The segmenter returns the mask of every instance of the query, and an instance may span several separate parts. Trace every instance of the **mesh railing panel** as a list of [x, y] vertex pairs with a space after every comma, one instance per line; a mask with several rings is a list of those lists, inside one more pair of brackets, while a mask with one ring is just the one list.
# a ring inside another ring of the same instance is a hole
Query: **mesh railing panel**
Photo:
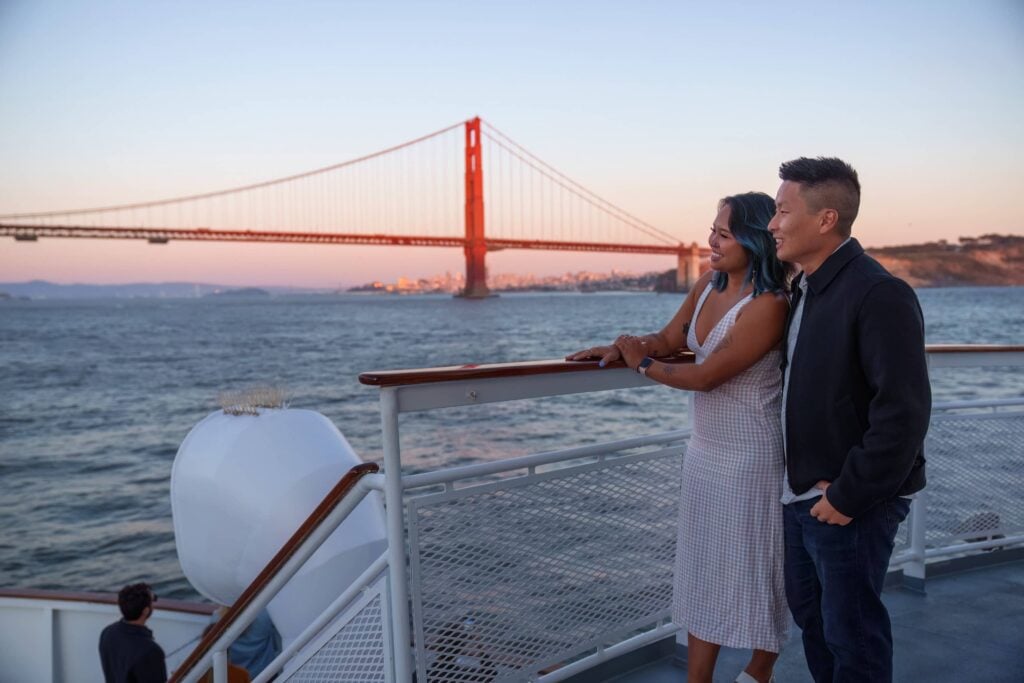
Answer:
[[928, 482], [926, 490], [927, 516], [926, 544], [930, 547], [942, 547], [952, 543], [985, 540], [1024, 532], [1024, 498], [1020, 486], [1020, 472], [1024, 471], [1024, 412], [1014, 412], [943, 415], [933, 418], [926, 441]]
[[384, 642], [383, 613], [383, 601], [379, 593], [358, 611], [348, 623], [318, 649], [302, 666], [286, 679], [291, 683], [347, 682], [372, 683], [385, 681], [389, 664], [386, 660]]
[[413, 499], [409, 502], [413, 611], [419, 680], [433, 682], [516, 680], [577, 657], [599, 643], [614, 642], [666, 618], [670, 607], [682, 447], [625, 457]]

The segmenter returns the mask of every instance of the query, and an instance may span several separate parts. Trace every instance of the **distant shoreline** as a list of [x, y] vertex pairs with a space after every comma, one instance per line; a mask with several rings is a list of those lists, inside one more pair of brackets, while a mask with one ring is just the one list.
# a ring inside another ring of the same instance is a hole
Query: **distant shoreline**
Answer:
[[[987, 234], [976, 238], [961, 238], [957, 244], [942, 242], [866, 249], [870, 254], [896, 275], [916, 288], [953, 287], [1009, 287], [1024, 286], [1024, 236]], [[451, 295], [457, 292], [457, 283], [448, 275], [442, 288], [431, 288], [432, 278], [419, 279], [402, 288], [375, 283], [345, 289], [253, 286], [246, 287], [184, 282], [97, 285], [93, 284], [60, 284], [41, 280], [0, 284], [0, 304], [23, 300], [136, 299], [204, 299], [263, 300], [278, 296], [340, 295], [387, 296]], [[522, 276], [522, 280], [534, 279], [534, 283], [491, 287], [496, 294], [537, 293], [559, 293], [564, 294], [674, 292], [675, 273], [673, 269], [639, 275], [616, 273], [609, 274], [579, 273], [541, 279]], [[501, 276], [509, 283], [514, 276]]]

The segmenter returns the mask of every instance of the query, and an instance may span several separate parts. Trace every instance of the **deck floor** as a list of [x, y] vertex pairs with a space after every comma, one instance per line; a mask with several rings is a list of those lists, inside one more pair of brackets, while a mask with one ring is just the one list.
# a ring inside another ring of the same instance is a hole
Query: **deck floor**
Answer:
[[[1024, 679], [1024, 562], [1014, 562], [928, 579], [925, 595], [897, 588], [888, 590], [883, 594], [893, 622], [894, 646], [894, 679], [898, 682], [960, 683], [973, 682], [998, 683], [1021, 683]], [[813, 681], [806, 668], [798, 631], [794, 625], [789, 641], [783, 649], [776, 670], [777, 683], [801, 683]], [[613, 679], [615, 683], [680, 683], [685, 681], [685, 671], [679, 663], [662, 661]], [[714, 682], [731, 683], [746, 663], [749, 652], [723, 648], [716, 671]]]

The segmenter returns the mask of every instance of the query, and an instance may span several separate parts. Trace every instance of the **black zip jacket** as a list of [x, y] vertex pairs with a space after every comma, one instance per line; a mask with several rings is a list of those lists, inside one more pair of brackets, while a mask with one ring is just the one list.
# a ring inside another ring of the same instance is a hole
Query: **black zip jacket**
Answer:
[[162, 649], [153, 639], [152, 631], [144, 626], [118, 621], [108, 626], [102, 631], [99, 642], [100, 658], [106, 683], [165, 683], [167, 679], [165, 657]]
[[830, 503], [843, 514], [855, 518], [880, 501], [918, 491], [925, 486], [924, 440], [930, 418], [931, 396], [924, 344], [923, 316], [914, 291], [903, 281], [893, 276], [863, 251], [857, 240], [850, 240], [809, 276], [796, 349], [788, 360], [791, 364], [786, 410], [787, 472], [792, 490], [800, 495], [821, 480], [832, 481], [826, 495]]

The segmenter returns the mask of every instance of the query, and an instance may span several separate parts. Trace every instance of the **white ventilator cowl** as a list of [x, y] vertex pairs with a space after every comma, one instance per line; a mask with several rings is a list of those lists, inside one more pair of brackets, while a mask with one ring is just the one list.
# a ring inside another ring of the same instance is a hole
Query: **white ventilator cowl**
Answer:
[[[337, 428], [324, 416], [310, 410], [261, 408], [243, 416], [217, 411], [200, 422], [189, 432], [176, 455], [171, 476], [171, 502], [177, 552], [183, 572], [197, 591], [214, 602], [230, 606], [350, 468], [362, 462]], [[268, 606], [271, 617], [286, 646], [383, 552], [386, 544], [383, 510], [379, 497], [373, 492], [358, 506]]]

